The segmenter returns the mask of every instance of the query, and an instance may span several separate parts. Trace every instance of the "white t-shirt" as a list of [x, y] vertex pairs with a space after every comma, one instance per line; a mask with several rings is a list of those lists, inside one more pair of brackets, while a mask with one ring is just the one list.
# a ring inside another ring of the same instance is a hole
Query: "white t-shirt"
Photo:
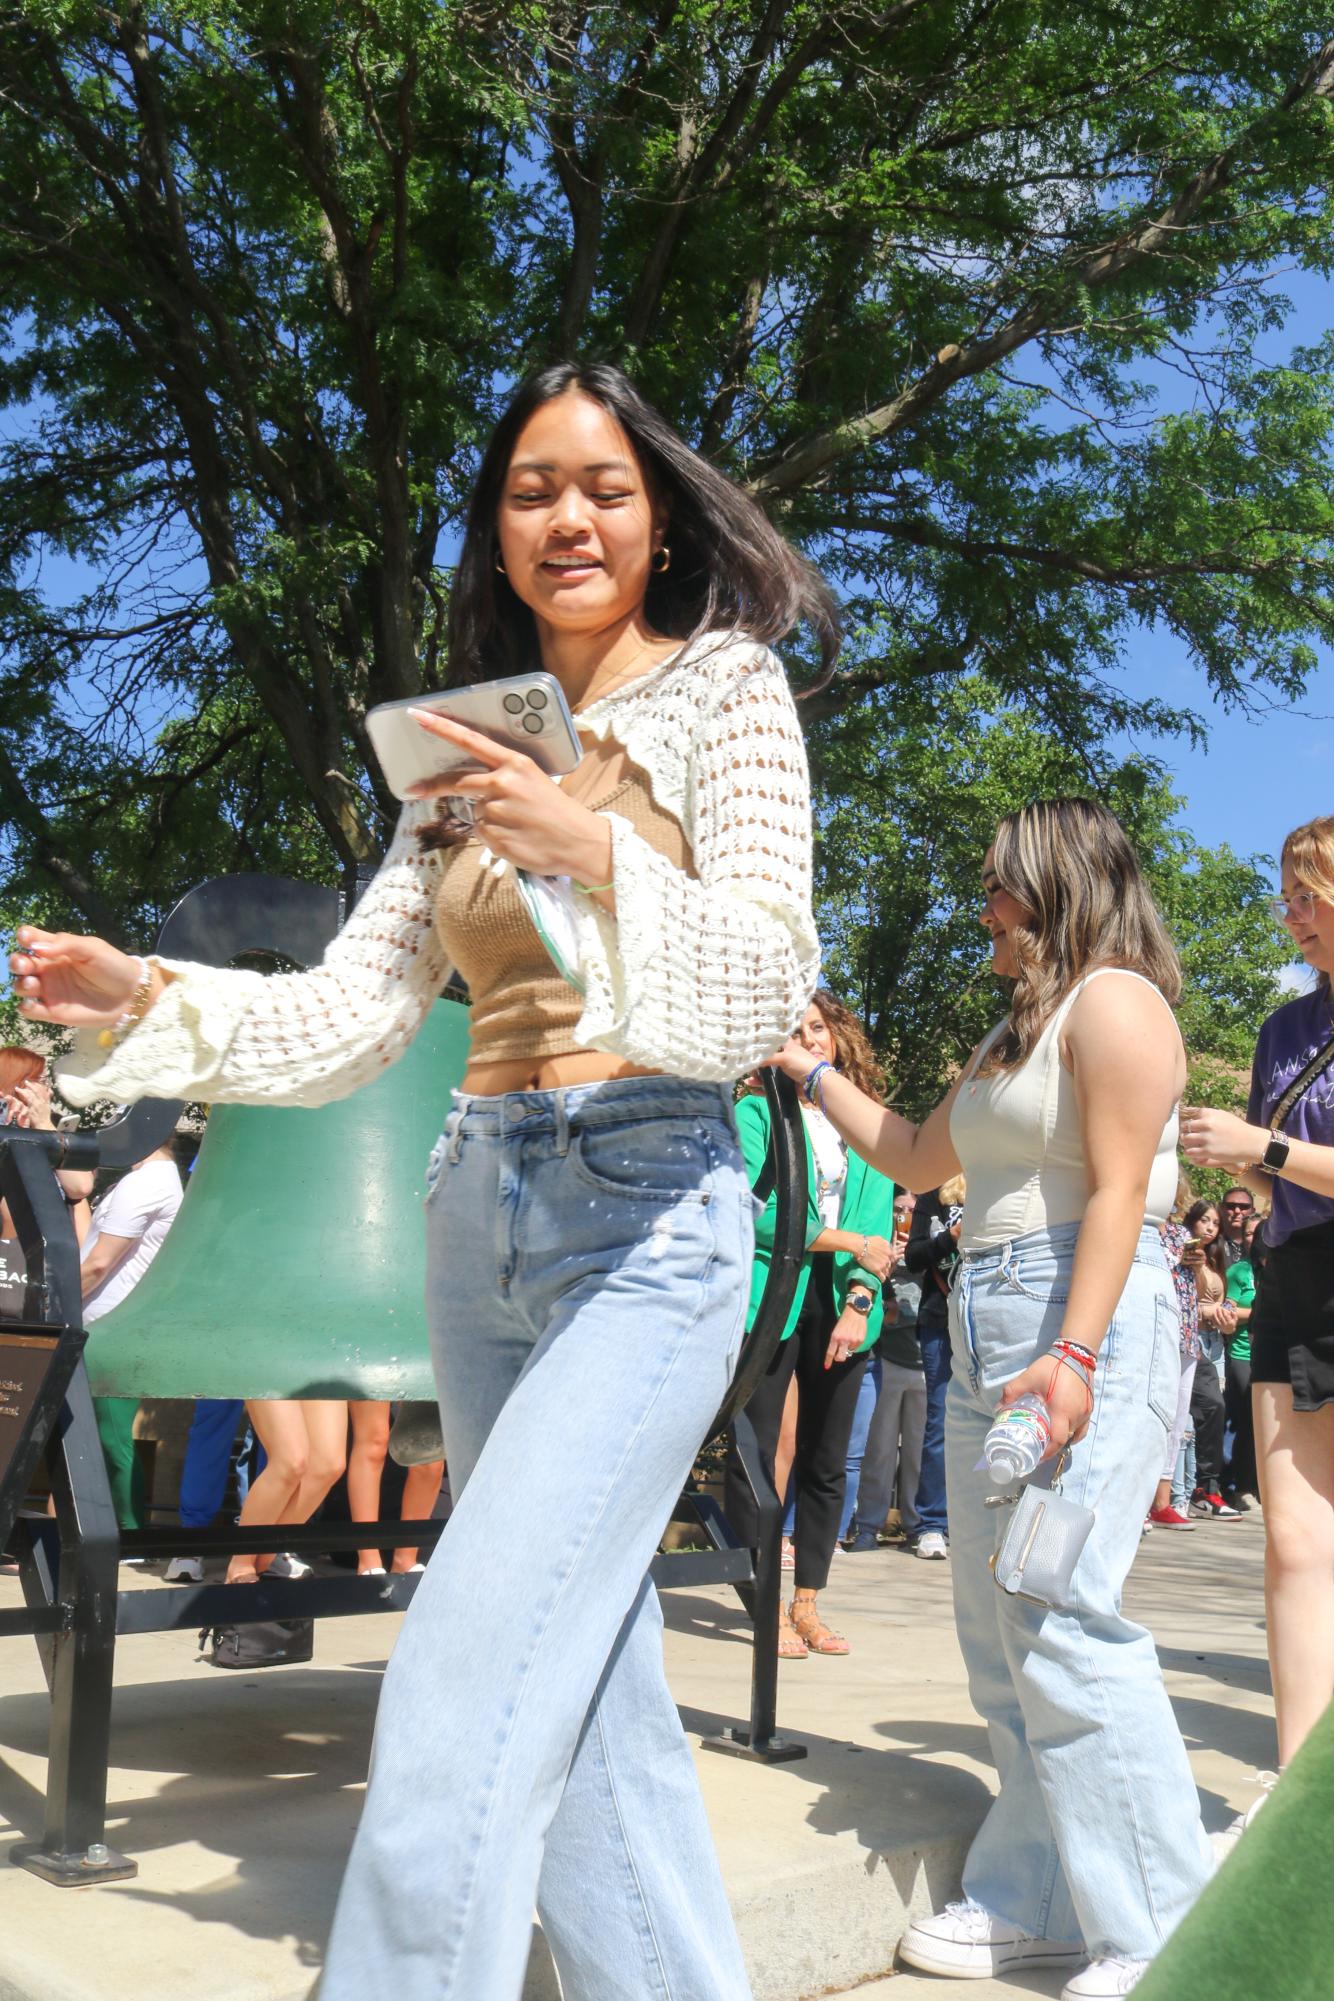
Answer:
[[83, 1315], [86, 1326], [110, 1311], [132, 1291], [153, 1261], [181, 1204], [184, 1190], [174, 1161], [152, 1159], [131, 1170], [94, 1208], [90, 1230], [80, 1252], [84, 1260], [101, 1234], [133, 1240], [133, 1247], [120, 1263], [84, 1302]]
[[815, 1166], [817, 1207], [825, 1228], [838, 1228], [847, 1171], [847, 1149], [836, 1129], [818, 1108], [802, 1103], [801, 1109], [806, 1122], [807, 1134]]

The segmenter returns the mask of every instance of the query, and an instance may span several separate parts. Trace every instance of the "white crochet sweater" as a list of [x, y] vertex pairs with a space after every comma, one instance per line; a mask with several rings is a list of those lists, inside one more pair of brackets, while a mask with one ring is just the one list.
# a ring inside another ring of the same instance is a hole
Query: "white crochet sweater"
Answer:
[[[611, 812], [616, 916], [579, 897], [579, 967], [587, 1001], [575, 1034], [580, 1046], [609, 1051], [640, 1066], [699, 1080], [733, 1081], [775, 1050], [800, 1018], [818, 976], [819, 949], [811, 911], [811, 819], [805, 750], [785, 673], [770, 649], [753, 641], [707, 635], [683, 653], [590, 706], [579, 718], [584, 730], [613, 734], [650, 778], [656, 799], [681, 820], [699, 879], [688, 878]], [[430, 802], [405, 806], [384, 864], [318, 967], [277, 976], [160, 960], [175, 977], [143, 1020], [108, 1053], [86, 1032], [57, 1067], [59, 1089], [73, 1103], [158, 1097], [314, 1106], [351, 1093], [403, 1053], [444, 984], [450, 957], [434, 926], [440, 856], [420, 851], [416, 834], [440, 809]]]

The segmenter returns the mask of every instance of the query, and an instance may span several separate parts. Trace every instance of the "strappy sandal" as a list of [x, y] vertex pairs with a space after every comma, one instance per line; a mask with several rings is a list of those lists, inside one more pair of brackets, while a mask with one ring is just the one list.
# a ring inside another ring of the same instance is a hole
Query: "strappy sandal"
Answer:
[[813, 1604], [803, 1607], [794, 1599], [788, 1615], [795, 1631], [805, 1644], [807, 1651], [822, 1655], [843, 1656], [850, 1653], [850, 1644], [844, 1637], [836, 1633], [823, 1622]]
[[807, 1657], [809, 1649], [805, 1641], [797, 1631], [786, 1609], [780, 1605], [777, 1644], [777, 1653], [780, 1658], [803, 1659]]

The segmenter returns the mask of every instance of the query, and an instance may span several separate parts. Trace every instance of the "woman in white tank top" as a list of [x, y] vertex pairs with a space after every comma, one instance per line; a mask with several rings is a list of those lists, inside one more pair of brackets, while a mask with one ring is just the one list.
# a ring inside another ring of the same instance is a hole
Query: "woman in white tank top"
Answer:
[[[1178, 1395], [1178, 1310], [1158, 1231], [1176, 1193], [1176, 1106], [1185, 1080], [1185, 1056], [1171, 1009], [1181, 985], [1176, 956], [1120, 823], [1092, 801], [1041, 801], [1003, 819], [983, 865], [983, 923], [992, 937], [992, 971], [1012, 985], [1010, 1014], [975, 1051], [950, 1093], [916, 1128], [790, 1046], [779, 1059], [861, 1155], [897, 1183], [922, 1191], [963, 1169], [968, 1187], [950, 1312], [954, 1375], [947, 1404], [946, 1457], [956, 1617], [974, 1702], [987, 1722], [1001, 1788], [966, 1858], [963, 1901], [911, 1926], [899, 1950], [913, 1967], [974, 1979], [1028, 1965], [1085, 1965], [1064, 1988], [1065, 2001], [1109, 2001], [1125, 1995], [1203, 1886], [1211, 1866], [1192, 1775], [1163, 1685], [1152, 1638], [1121, 1615], [1121, 1592], [1155, 1488]], [[1095, 1511], [1095, 1524], [1074, 1575], [1075, 1610], [1062, 1614], [997, 1590], [988, 1565], [1008, 1522], [977, 1463], [997, 1406], [1028, 1391], [1044, 1396], [1052, 1413], [1053, 1449], [1072, 1448], [1061, 1491]]]

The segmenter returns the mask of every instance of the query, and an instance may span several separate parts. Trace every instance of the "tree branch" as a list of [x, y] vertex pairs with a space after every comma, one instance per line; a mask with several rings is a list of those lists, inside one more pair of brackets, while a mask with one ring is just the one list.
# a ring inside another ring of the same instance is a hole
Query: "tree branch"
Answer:
[[0, 796], [12, 821], [31, 841], [35, 861], [100, 935], [124, 949], [129, 949], [127, 938], [110, 906], [86, 871], [68, 854], [37, 801], [27, 789], [5, 746], [0, 742]]
[[750, 481], [749, 490], [758, 499], [776, 498], [804, 486], [840, 460], [913, 423], [960, 380], [982, 373], [1050, 327], [1074, 288], [1096, 290], [1174, 243], [1212, 196], [1226, 186], [1239, 158], [1259, 133], [1312, 98], [1334, 95], [1334, 41], [1331, 37], [1279, 101], [1208, 162], [1163, 211], [1105, 245], [1087, 248], [1065, 262], [1041, 296], [992, 334], [965, 347], [952, 343], [942, 347], [933, 363], [908, 387], [881, 406], [795, 441], [777, 461]]

